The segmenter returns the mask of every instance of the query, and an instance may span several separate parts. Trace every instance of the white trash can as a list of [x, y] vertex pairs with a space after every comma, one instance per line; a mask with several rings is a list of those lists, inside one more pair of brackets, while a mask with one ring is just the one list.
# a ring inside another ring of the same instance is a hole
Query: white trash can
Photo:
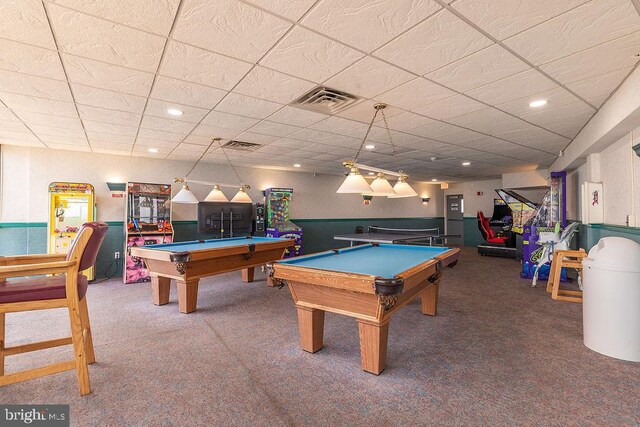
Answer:
[[640, 244], [629, 239], [618, 237], [604, 237], [589, 251], [588, 258], [583, 259], [583, 321], [584, 343], [588, 348], [608, 356], [624, 360], [640, 362]]

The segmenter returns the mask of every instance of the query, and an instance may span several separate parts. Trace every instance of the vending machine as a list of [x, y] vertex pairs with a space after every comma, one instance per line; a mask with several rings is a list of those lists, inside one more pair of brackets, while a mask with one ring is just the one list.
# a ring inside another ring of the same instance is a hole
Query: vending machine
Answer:
[[293, 193], [293, 189], [289, 188], [269, 188], [265, 190], [265, 211], [266, 209], [265, 221], [266, 237], [286, 237], [295, 239], [295, 244], [293, 248], [286, 248], [284, 258], [302, 255], [302, 238], [303, 234], [302, 229], [290, 221], [290, 204], [292, 200]]
[[[91, 184], [85, 183], [59, 182], [51, 182], [48, 189], [49, 197], [48, 240], [48, 253], [65, 254], [69, 252], [72, 243], [83, 223], [95, 221], [95, 203], [94, 188]], [[91, 268], [81, 272], [90, 280], [95, 279], [95, 268]]]
[[130, 256], [130, 248], [134, 246], [140, 246], [164, 243], [171, 243], [173, 239], [173, 230], [171, 222], [171, 184], [159, 184], [128, 182], [126, 186], [126, 207], [124, 232], [125, 236], [125, 261], [123, 271], [123, 280], [125, 284], [151, 281], [150, 277], [142, 259]]

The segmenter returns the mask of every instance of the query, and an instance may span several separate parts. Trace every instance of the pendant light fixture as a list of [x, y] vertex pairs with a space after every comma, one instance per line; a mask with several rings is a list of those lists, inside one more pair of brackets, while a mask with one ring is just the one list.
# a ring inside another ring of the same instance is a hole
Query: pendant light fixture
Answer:
[[237, 185], [223, 184], [215, 184], [207, 182], [193, 180], [189, 180], [188, 177], [206, 154], [214, 143], [217, 143], [225, 156], [228, 163], [238, 179], [241, 183], [240, 188], [238, 192], [231, 201], [233, 202], [252, 203], [251, 199], [247, 194], [246, 190], [250, 189], [250, 186], [243, 183], [237, 171], [231, 162], [229, 157], [220, 142], [222, 138], [213, 138], [211, 142], [207, 148], [185, 176], [184, 178], [174, 178], [174, 182], [183, 184], [182, 189], [172, 198], [172, 202], [176, 203], [195, 204], [199, 203], [198, 199], [191, 191], [188, 185], [189, 182], [194, 183], [198, 183], [208, 185], [213, 185], [213, 188], [204, 200], [208, 202], [228, 202], [229, 200], [220, 189], [220, 187], [238, 187]]
[[[395, 147], [391, 135], [386, 117], [383, 110], [388, 106], [383, 103], [378, 103], [374, 105], [375, 112], [370, 122], [367, 130], [359, 148], [353, 160], [343, 162], [343, 166], [348, 167], [350, 171], [345, 180], [336, 192], [339, 193], [352, 193], [361, 194], [374, 197], [379, 196], [385, 196], [390, 198], [407, 197], [417, 196], [417, 194], [405, 180], [409, 177], [401, 171], [397, 173], [357, 163], [358, 158], [364, 146], [378, 113], [382, 114], [386, 131], [393, 150], [393, 157], [397, 159]], [[375, 180], [369, 185], [365, 179], [360, 173], [360, 169], [373, 171], [377, 173]], [[386, 175], [398, 176], [398, 183], [393, 187], [386, 178]]]

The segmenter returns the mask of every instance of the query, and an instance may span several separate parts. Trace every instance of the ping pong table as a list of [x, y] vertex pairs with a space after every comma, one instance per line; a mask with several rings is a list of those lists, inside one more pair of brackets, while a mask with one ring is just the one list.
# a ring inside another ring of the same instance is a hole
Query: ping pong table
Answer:
[[402, 229], [388, 228], [369, 226], [367, 232], [339, 235], [335, 235], [333, 239], [338, 240], [349, 241], [352, 247], [356, 242], [365, 243], [392, 244], [406, 244], [435, 246], [434, 245], [442, 246], [448, 237], [457, 238], [462, 236], [458, 234], [440, 234], [439, 228], [423, 229]]

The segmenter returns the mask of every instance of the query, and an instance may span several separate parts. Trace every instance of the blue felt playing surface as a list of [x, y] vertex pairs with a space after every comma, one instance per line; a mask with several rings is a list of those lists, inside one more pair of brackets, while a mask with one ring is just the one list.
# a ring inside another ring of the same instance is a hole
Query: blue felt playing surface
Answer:
[[331, 251], [278, 261], [278, 263], [333, 271], [362, 274], [386, 278], [393, 278], [398, 274], [437, 256], [449, 250], [449, 248], [441, 247], [418, 246], [387, 244], [380, 244], [379, 246], [369, 245], [363, 245], [350, 248], [340, 249], [337, 254]]
[[257, 237], [248, 238], [244, 237], [237, 237], [235, 238], [213, 239], [202, 242], [196, 241], [178, 242], [174, 243], [160, 244], [144, 246], [144, 248], [152, 249], [175, 252], [181, 252], [207, 249], [231, 247], [236, 246], [243, 246], [251, 244], [257, 244], [284, 240], [279, 238]]

